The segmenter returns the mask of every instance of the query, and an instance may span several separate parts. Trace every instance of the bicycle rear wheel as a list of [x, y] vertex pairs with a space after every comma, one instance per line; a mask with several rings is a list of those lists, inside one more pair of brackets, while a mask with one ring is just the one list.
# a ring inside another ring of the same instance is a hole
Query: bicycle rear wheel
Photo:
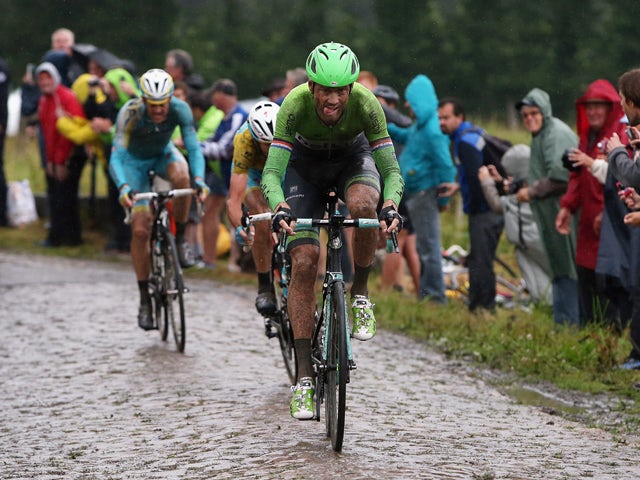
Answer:
[[297, 374], [297, 360], [292, 329], [287, 307], [287, 295], [288, 279], [290, 264], [290, 260], [287, 253], [280, 254], [278, 251], [279, 246], [275, 244], [272, 255], [273, 280], [277, 302], [278, 310], [272, 319], [272, 324], [275, 319], [278, 339], [281, 352], [289, 379], [292, 385], [296, 384]]
[[167, 233], [164, 252], [165, 270], [165, 311], [172, 328], [173, 334], [178, 352], [184, 352], [186, 337], [186, 331], [184, 305], [183, 297], [184, 289], [184, 284], [175, 241], [173, 235]]
[[329, 335], [327, 349], [326, 386], [324, 393], [326, 430], [327, 434], [331, 439], [333, 450], [337, 452], [341, 451], [343, 441], [346, 403], [346, 385], [348, 380], [349, 368], [346, 331], [347, 327], [346, 306], [344, 288], [344, 283], [336, 282], [331, 286], [330, 295], [330, 314], [328, 320]]
[[291, 384], [294, 385], [297, 377], [297, 361], [294, 342], [293, 333], [291, 326], [290, 319], [285, 305], [280, 311], [279, 320], [280, 324], [278, 328], [278, 338], [281, 351], [287, 373]]

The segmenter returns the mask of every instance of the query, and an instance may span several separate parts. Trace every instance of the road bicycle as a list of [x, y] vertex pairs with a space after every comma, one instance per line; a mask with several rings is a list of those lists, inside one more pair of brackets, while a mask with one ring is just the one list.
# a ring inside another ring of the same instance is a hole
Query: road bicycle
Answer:
[[[152, 302], [152, 311], [155, 325], [158, 330], [163, 341], [167, 341], [169, 329], [171, 328], [178, 352], [184, 353], [186, 338], [186, 327], [183, 295], [189, 291], [185, 286], [174, 235], [172, 231], [169, 206], [171, 198], [193, 195], [196, 191], [190, 188], [155, 191], [137, 193], [132, 196], [133, 201], [144, 200], [149, 200], [153, 218], [150, 239], [150, 249], [151, 271], [149, 282], [149, 290]], [[130, 222], [132, 212], [128, 211], [125, 221]], [[150, 179], [153, 180], [153, 172], [150, 172]]]
[[[343, 444], [346, 407], [346, 387], [350, 380], [350, 371], [356, 369], [351, 346], [351, 328], [346, 297], [346, 287], [342, 270], [341, 251], [343, 244], [341, 233], [342, 228], [379, 228], [380, 224], [378, 218], [363, 218], [355, 219], [347, 218], [338, 211], [338, 196], [332, 190], [327, 193], [326, 210], [327, 216], [323, 218], [296, 218], [296, 227], [321, 227], [327, 230], [327, 246], [326, 265], [322, 288], [320, 307], [316, 312], [312, 340], [312, 362], [314, 367], [316, 387], [315, 392], [313, 419], [320, 421], [322, 405], [324, 404], [326, 433], [331, 439], [333, 451], [340, 452]], [[279, 241], [275, 248], [280, 252], [285, 253], [286, 234], [281, 232]], [[391, 237], [391, 251], [399, 252], [396, 232]], [[248, 217], [253, 221], [271, 218], [273, 214], [261, 214]], [[285, 255], [286, 266], [290, 267], [290, 260]]]
[[[343, 444], [346, 407], [346, 387], [350, 380], [350, 372], [356, 368], [351, 345], [351, 321], [349, 317], [346, 295], [346, 287], [342, 270], [341, 251], [343, 244], [341, 233], [342, 228], [379, 228], [380, 224], [378, 218], [363, 218], [355, 219], [347, 218], [338, 211], [338, 198], [333, 190], [327, 193], [326, 208], [327, 217], [321, 219], [301, 218], [296, 219], [296, 227], [324, 227], [327, 232], [327, 247], [326, 264], [320, 308], [317, 312], [312, 338], [312, 360], [316, 376], [316, 393], [314, 409], [314, 419], [321, 421], [321, 405], [324, 404], [326, 433], [331, 439], [333, 451], [340, 452]], [[392, 237], [393, 251], [399, 252], [395, 231]]]
[[[277, 309], [273, 314], [265, 318], [265, 335], [269, 338], [277, 338], [287, 374], [291, 385], [295, 384], [297, 376], [297, 362], [294, 344], [293, 333], [287, 307], [287, 299], [291, 267], [291, 261], [290, 256], [286, 249], [286, 234], [282, 230], [278, 236], [278, 241], [273, 244], [271, 268], [277, 303]], [[271, 212], [261, 214], [249, 215], [248, 211], [243, 204], [242, 225], [248, 235], [250, 226], [254, 223], [260, 221], [271, 221], [272, 217]]]

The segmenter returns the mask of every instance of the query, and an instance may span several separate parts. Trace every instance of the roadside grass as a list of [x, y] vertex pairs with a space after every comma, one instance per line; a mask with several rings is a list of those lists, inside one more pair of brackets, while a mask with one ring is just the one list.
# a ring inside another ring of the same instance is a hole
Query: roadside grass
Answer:
[[609, 328], [595, 325], [582, 328], [555, 325], [547, 308], [534, 308], [532, 312], [498, 309], [496, 314], [472, 314], [457, 302], [451, 301], [445, 307], [427, 302], [418, 302], [393, 292], [378, 292], [375, 298], [377, 315], [381, 327], [404, 333], [414, 338], [428, 342], [450, 357], [463, 359], [501, 371], [514, 373], [530, 381], [548, 381], [561, 388], [593, 393], [615, 393], [636, 402], [640, 399], [640, 393], [634, 385], [638, 380], [638, 373], [617, 370], [615, 367], [631, 349], [626, 335], [618, 335]]
[[[549, 308], [534, 307], [532, 312], [499, 309], [495, 315], [472, 315], [460, 302], [453, 300], [444, 306], [418, 301], [410, 294], [380, 290], [379, 270], [373, 272], [370, 287], [380, 327], [399, 332], [428, 343], [451, 358], [459, 358], [477, 365], [516, 375], [530, 382], [550, 382], [560, 388], [590, 394], [609, 393], [620, 399], [620, 408], [631, 414], [640, 414], [640, 371], [620, 371], [615, 368], [626, 356], [630, 350], [628, 330], [620, 334], [605, 326], [592, 325], [582, 328], [554, 325]], [[99, 259], [129, 263], [128, 256], [109, 257], [102, 252], [106, 239], [104, 230], [84, 228], [84, 246], [47, 249], [34, 245], [46, 235], [43, 219], [18, 229], [0, 229], [0, 249], [28, 253], [69, 257]], [[34, 192], [44, 192], [44, 184], [34, 141], [20, 137], [8, 138], [5, 154], [7, 180], [31, 179]], [[460, 211], [459, 200], [454, 198], [451, 208], [442, 215], [443, 247], [456, 243], [467, 249], [468, 241], [466, 218]], [[254, 286], [256, 275], [228, 272], [226, 259], [222, 258], [216, 271], [186, 271], [186, 277], [211, 279], [222, 282]], [[513, 248], [503, 237], [498, 250], [500, 258], [517, 271]], [[508, 136], [509, 132], [488, 128], [491, 133], [508, 138], [515, 142], [529, 142], [522, 132], [516, 132], [520, 137]], [[88, 193], [85, 172], [82, 189]], [[637, 433], [639, 424], [631, 426]]]

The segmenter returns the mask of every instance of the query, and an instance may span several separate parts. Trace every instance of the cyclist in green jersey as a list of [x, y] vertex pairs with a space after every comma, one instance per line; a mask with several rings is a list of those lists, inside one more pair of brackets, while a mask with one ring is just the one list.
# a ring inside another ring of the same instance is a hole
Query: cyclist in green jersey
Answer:
[[[275, 134], [263, 173], [261, 188], [274, 213], [273, 228], [277, 231], [282, 228], [290, 235], [288, 246], [292, 260], [292, 273], [288, 299], [288, 307], [293, 329], [298, 362], [298, 377], [290, 407], [293, 418], [308, 419], [313, 417], [313, 371], [310, 354], [312, 333], [316, 305], [315, 288], [319, 254], [318, 229], [298, 229], [294, 232], [296, 217], [323, 217], [326, 192], [332, 187], [345, 202], [352, 218], [375, 218], [381, 194], [381, 176], [384, 184], [380, 215], [381, 227], [388, 233], [401, 227], [401, 218], [396, 211], [403, 192], [403, 181], [380, 103], [370, 91], [356, 82], [359, 72], [359, 62], [348, 46], [332, 42], [319, 45], [308, 56], [306, 66], [309, 82], [293, 89], [284, 100], [277, 117]], [[367, 283], [377, 244], [378, 231], [369, 229], [357, 229], [354, 236], [354, 279], [351, 291], [353, 318], [353, 338], [366, 341], [375, 335], [376, 329], [373, 306], [369, 299]]]

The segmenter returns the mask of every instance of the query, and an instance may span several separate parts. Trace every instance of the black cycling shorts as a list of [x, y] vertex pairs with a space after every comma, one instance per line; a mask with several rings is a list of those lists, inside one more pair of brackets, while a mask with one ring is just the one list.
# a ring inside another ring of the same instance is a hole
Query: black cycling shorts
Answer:
[[[325, 211], [325, 201], [327, 193], [331, 188], [335, 188], [340, 199], [345, 201], [345, 193], [352, 184], [364, 184], [373, 187], [379, 194], [381, 190], [380, 185], [380, 177], [366, 139], [362, 136], [362, 141], [358, 141], [352, 148], [332, 151], [317, 151], [306, 148], [296, 142], [291, 157], [285, 176], [283, 187], [285, 199], [295, 216], [301, 218], [323, 218]], [[289, 238], [289, 248], [303, 244], [312, 244], [319, 245], [318, 229], [299, 228], [295, 236]]]

